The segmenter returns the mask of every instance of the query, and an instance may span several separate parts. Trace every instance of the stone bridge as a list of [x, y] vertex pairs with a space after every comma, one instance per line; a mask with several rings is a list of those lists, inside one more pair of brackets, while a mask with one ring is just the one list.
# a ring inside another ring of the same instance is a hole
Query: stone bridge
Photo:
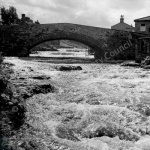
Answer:
[[[80, 25], [76, 24], [62, 23], [57, 23], [59, 24], [54, 24], [26, 25], [0, 26], [0, 51], [2, 51], [4, 55], [9, 56], [15, 56], [24, 57], [29, 56], [30, 53], [32, 48], [39, 44], [47, 41], [67, 39], [68, 40], [72, 40], [80, 42], [90, 47], [94, 50], [96, 59], [104, 59], [107, 53], [107, 58], [114, 55], [113, 51], [117, 50], [120, 46], [122, 46], [130, 41], [130, 43], [133, 43], [127, 48], [130, 49], [130, 54], [132, 50], [132, 55], [134, 55], [135, 46], [135, 42], [137, 38], [145, 36], [144, 34], [115, 30], [108, 29], [96, 27]], [[127, 53], [127, 49], [125, 49], [124, 54]], [[119, 51], [122, 53], [123, 49], [122, 51]]]

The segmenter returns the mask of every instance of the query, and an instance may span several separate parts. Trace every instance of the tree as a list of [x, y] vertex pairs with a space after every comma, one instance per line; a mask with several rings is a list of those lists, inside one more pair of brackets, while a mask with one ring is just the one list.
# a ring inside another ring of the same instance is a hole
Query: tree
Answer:
[[18, 16], [16, 10], [16, 8], [12, 6], [10, 6], [9, 9], [5, 9], [5, 7], [3, 7], [0, 9], [1, 13], [2, 24], [3, 23], [5, 25], [10, 25], [14, 23], [16, 23], [14, 22], [18, 20]]

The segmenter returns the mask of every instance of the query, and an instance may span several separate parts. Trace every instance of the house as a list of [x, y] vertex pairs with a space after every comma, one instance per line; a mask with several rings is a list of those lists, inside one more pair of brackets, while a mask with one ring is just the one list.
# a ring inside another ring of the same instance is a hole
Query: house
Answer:
[[131, 25], [128, 24], [124, 22], [124, 16], [122, 15], [121, 14], [120, 21], [118, 24], [111, 26], [111, 29], [121, 30], [126, 31], [130, 31], [134, 32], [135, 28]]
[[135, 24], [135, 31], [137, 32], [141, 32], [144, 33], [142, 32], [146, 33], [150, 33], [150, 16], [146, 16], [148, 17], [145, 17], [137, 19], [134, 20]]
[[28, 17], [25, 16], [25, 14], [22, 14], [22, 18], [20, 20], [20, 24], [33, 24], [33, 20], [32, 20]]

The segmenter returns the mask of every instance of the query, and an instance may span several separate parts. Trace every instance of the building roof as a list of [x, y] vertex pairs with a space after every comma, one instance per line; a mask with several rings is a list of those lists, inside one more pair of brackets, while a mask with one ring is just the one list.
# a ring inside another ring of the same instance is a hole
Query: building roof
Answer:
[[126, 31], [134, 31], [134, 27], [133, 26], [128, 24], [124, 22], [124, 16], [122, 15], [121, 14], [120, 21], [119, 23], [112, 26], [111, 25], [111, 29], [121, 30]]
[[118, 23], [118, 24], [111, 26], [111, 29], [126, 30], [133, 29], [135, 28], [133, 27], [132, 26], [125, 23]]
[[141, 21], [150, 21], [150, 16], [146, 16], [148, 17], [145, 17], [133, 20], [136, 22]]

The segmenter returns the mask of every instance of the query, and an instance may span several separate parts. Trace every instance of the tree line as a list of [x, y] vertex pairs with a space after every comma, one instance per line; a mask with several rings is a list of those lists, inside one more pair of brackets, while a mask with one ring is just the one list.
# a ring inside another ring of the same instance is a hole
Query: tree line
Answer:
[[16, 21], [14, 20], [20, 19], [18, 17], [16, 8], [12, 6], [10, 6], [9, 9], [4, 8], [6, 7], [1, 7], [0, 13], [1, 13], [2, 24], [6, 25], [10, 25], [14, 23]]
[[[17, 9], [15, 7], [11, 6], [10, 5], [8, 9], [7, 10], [4, 6], [0, 8], [0, 16], [1, 14], [2, 24], [5, 25], [9, 25], [13, 24], [19, 20], [17, 12]], [[39, 23], [37, 20], [35, 23], [39, 24]]]

